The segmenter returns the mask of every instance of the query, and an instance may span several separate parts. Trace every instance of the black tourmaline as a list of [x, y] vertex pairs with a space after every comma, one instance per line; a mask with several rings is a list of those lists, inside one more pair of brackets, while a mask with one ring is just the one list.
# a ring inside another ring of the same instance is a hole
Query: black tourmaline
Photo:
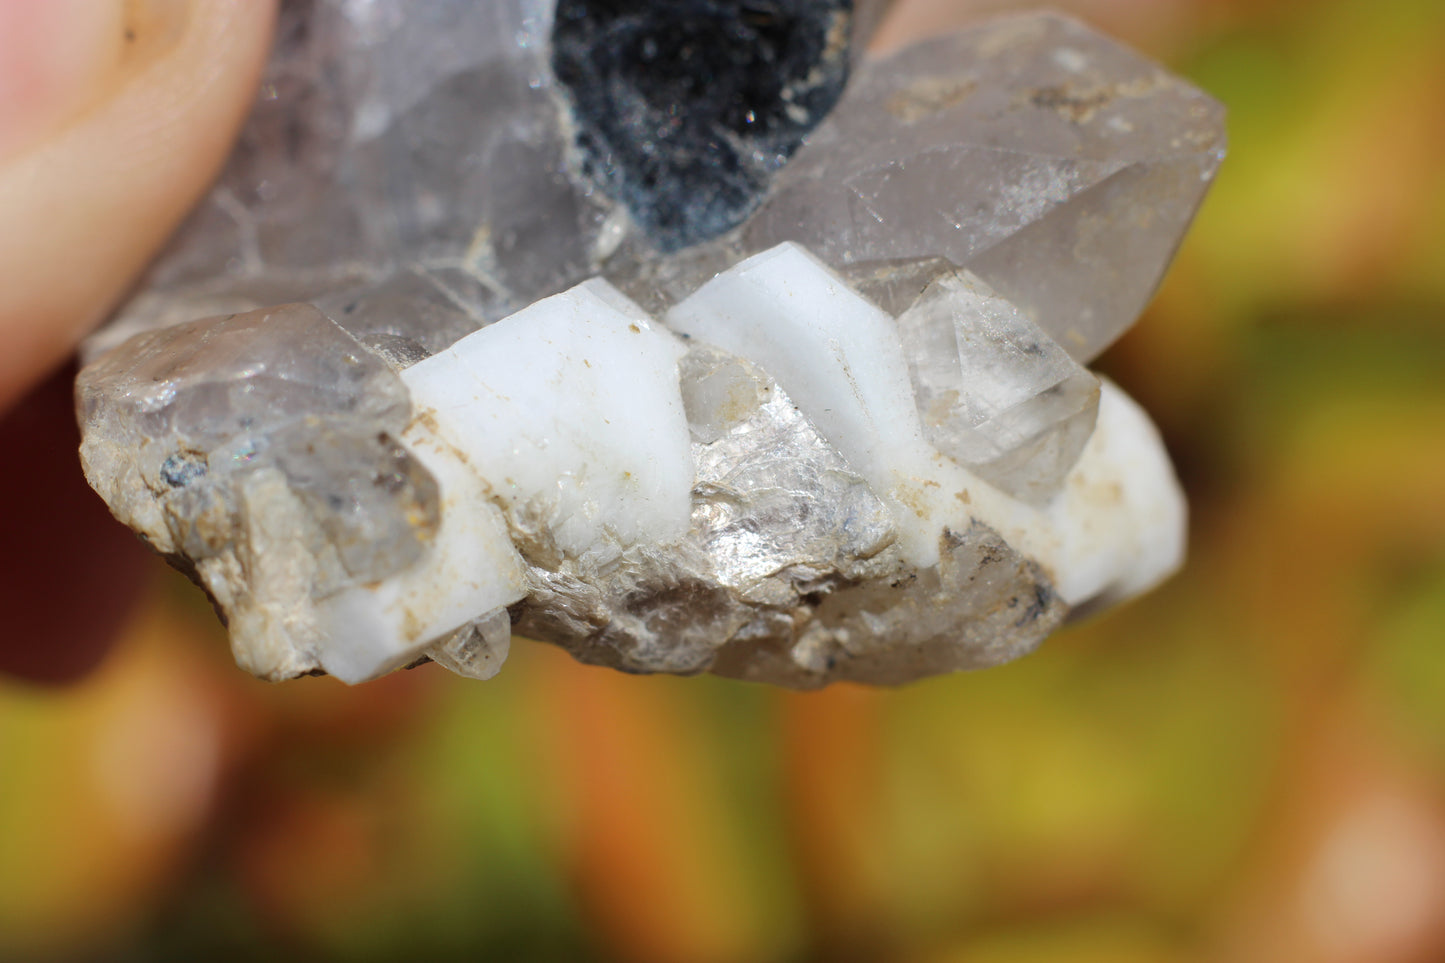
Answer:
[[836, 103], [847, 80], [853, 0], [558, 0], [552, 38], [552, 69], [570, 99], [583, 172], [624, 206], [658, 249], [670, 252], [720, 235], [744, 220], [766, 191], [771, 178]]

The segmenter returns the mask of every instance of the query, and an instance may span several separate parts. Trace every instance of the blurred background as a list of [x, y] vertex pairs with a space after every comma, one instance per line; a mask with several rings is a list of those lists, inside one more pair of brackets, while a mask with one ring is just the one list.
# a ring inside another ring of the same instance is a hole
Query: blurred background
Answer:
[[[351, 690], [326, 678], [265, 685], [233, 668], [223, 633], [199, 593], [156, 561], [119, 646], [80, 684], [53, 688], [0, 679], [0, 960], [461, 959], [669, 961], [894, 961], [916, 963], [1445, 960], [1445, 4], [1437, 0], [1061, 0], [1058, 4], [1169, 64], [1229, 105], [1232, 152], [1156, 303], [1100, 365], [1154, 413], [1191, 495], [1193, 544], [1186, 570], [1153, 595], [1053, 637], [1038, 653], [1010, 666], [881, 692], [846, 686], [799, 695], [715, 679], [634, 678], [579, 666], [549, 647], [519, 642], [501, 677], [480, 685], [427, 666]], [[904, 0], [878, 43], [1021, 4], [962, 0]]]

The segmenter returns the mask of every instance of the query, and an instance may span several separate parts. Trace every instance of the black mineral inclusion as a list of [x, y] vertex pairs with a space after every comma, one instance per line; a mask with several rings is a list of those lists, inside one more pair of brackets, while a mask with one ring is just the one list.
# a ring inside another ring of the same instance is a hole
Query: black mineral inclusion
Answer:
[[583, 173], [626, 208], [658, 250], [669, 252], [715, 237], [742, 222], [766, 192], [770, 179], [838, 100], [847, 79], [853, 0], [558, 0], [552, 36], [552, 68], [571, 105]]

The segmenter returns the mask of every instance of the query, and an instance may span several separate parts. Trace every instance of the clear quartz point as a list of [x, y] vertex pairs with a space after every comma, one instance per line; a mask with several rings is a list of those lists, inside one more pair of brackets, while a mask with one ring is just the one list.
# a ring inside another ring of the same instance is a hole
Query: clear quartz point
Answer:
[[505, 609], [498, 609], [456, 631], [428, 649], [427, 654], [432, 660], [458, 675], [482, 681], [494, 678], [501, 670], [510, 650], [511, 626], [509, 615]]
[[[634, 672], [703, 672], [806, 689], [842, 679], [883, 685], [1007, 661], [1031, 650], [1068, 615], [1144, 592], [1179, 565], [1185, 505], [1157, 434], [1137, 405], [1081, 367], [1134, 321], [1155, 288], [1223, 156], [1222, 108], [1203, 93], [1080, 23], [1044, 12], [993, 21], [875, 60], [860, 54], [887, 0], [779, 4], [775, 26], [797, 43], [754, 50], [750, 5], [713, 4], [714, 24], [677, 26], [669, 0], [612, 7], [550, 0], [316, 0], [284, 6], [259, 102], [224, 173], [115, 320], [91, 339], [76, 390], [85, 474], [113, 512], [204, 587], [226, 619], [239, 664], [272, 680], [323, 670], [353, 684], [427, 658], [470, 678], [491, 678], [504, 661], [512, 633], [561, 645], [580, 660]], [[731, 45], [707, 85], [676, 69], [709, 28]], [[570, 44], [565, 61], [600, 73], [607, 97], [582, 96], [556, 68], [559, 29]], [[680, 207], [646, 195], [651, 170], [666, 171]], [[713, 215], [708, 224], [677, 222], [693, 193]], [[680, 128], [661, 136], [654, 123], [676, 105]]]
[[968, 272], [939, 276], [897, 319], [925, 437], [939, 450], [1006, 492], [1035, 504], [1045, 504], [1056, 495], [1096, 426], [1100, 382], [1023, 313]]

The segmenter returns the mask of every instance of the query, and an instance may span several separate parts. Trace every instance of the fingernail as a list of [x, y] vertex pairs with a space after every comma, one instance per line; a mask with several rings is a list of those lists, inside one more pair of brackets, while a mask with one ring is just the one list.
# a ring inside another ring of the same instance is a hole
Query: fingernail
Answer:
[[126, 0], [0, 0], [0, 159], [31, 146], [84, 110], [89, 103], [104, 97], [117, 78], [117, 69], [126, 45]]

